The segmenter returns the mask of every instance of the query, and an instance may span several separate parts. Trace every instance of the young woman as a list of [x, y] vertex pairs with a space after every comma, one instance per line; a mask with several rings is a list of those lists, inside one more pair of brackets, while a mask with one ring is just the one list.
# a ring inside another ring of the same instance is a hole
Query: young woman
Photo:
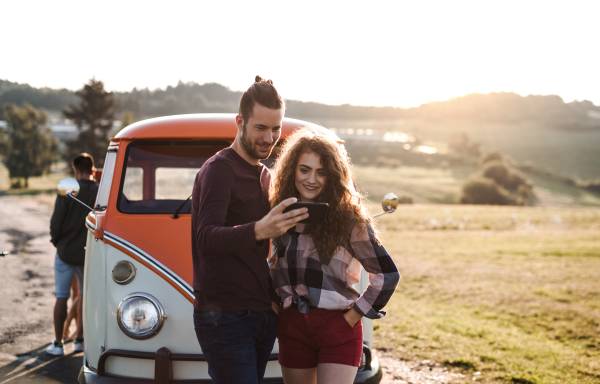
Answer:
[[[361, 195], [356, 191], [348, 159], [341, 146], [328, 136], [314, 129], [302, 128], [288, 137], [274, 168], [275, 172], [271, 193], [272, 206], [290, 197], [297, 197], [300, 202], [324, 202], [330, 205], [325, 221], [321, 224], [299, 224], [280, 237], [273, 240], [272, 252], [269, 261], [274, 286], [282, 302], [277, 332], [279, 343], [279, 360], [285, 384], [326, 383], [353, 383], [362, 355], [363, 336], [361, 317], [377, 319], [386, 315], [381, 310], [389, 300], [399, 282], [399, 273], [393, 261], [381, 244], [372, 221], [362, 203]], [[369, 285], [362, 296], [351, 286], [360, 280], [361, 265], [369, 274]]]

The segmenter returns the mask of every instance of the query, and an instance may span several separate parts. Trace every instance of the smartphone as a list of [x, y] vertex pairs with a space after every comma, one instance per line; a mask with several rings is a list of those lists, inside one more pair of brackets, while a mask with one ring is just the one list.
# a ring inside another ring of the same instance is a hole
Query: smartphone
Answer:
[[297, 202], [285, 208], [283, 212], [285, 213], [289, 211], [301, 208], [308, 208], [309, 218], [298, 222], [304, 224], [319, 224], [324, 222], [329, 207], [327, 203], [319, 203], [301, 202]]

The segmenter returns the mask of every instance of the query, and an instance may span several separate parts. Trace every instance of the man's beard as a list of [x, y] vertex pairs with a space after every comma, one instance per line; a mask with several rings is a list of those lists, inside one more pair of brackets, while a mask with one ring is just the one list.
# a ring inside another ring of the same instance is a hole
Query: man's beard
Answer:
[[257, 151], [256, 146], [257, 143], [253, 143], [247, 135], [246, 126], [244, 122], [242, 134], [240, 142], [245, 151], [252, 157], [256, 159], [267, 159], [272, 151], [273, 145], [270, 149], [264, 156]]

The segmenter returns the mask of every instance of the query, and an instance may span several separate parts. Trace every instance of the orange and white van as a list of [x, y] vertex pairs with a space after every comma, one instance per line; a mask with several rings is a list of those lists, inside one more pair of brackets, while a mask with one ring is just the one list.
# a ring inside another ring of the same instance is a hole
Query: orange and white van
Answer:
[[[237, 133], [234, 114], [191, 114], [145, 120], [126, 127], [111, 139], [101, 178], [96, 204], [85, 221], [89, 230], [86, 249], [84, 289], [84, 311], [85, 349], [83, 365], [79, 377], [79, 383], [211, 383], [206, 362], [196, 337], [193, 324], [193, 273], [191, 251], [191, 195], [195, 175], [206, 160], [218, 151], [231, 145]], [[364, 356], [355, 383], [379, 383], [382, 373], [376, 357], [371, 352], [372, 320], [363, 318]], [[277, 360], [278, 346], [276, 342], [262, 383], [283, 383], [281, 370]], [[303, 121], [285, 118], [283, 122], [281, 142], [297, 127], [313, 125]], [[368, 275], [363, 271], [362, 280], [354, 286], [362, 293], [368, 284]]]

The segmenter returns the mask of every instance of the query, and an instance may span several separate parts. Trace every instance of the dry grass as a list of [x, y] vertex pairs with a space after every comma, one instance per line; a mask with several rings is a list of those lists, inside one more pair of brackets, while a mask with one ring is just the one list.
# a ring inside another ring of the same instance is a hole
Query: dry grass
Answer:
[[39, 177], [32, 177], [28, 179], [29, 188], [10, 189], [10, 180], [8, 171], [4, 165], [0, 163], [0, 193], [11, 195], [36, 195], [42, 193], [54, 194], [59, 181], [66, 177], [74, 177], [66, 173], [66, 164], [61, 162], [53, 165], [52, 170], [49, 174]]
[[[476, 167], [464, 166], [458, 166], [446, 168], [431, 168], [402, 166], [395, 168], [355, 165], [354, 169], [358, 186], [366, 192], [372, 200], [378, 200], [387, 193], [392, 191], [399, 195], [411, 196], [416, 203], [437, 203], [450, 204], [459, 202], [463, 183], [476, 171]], [[558, 206], [571, 207], [575, 205], [582, 206], [595, 206], [600, 207], [600, 194], [596, 194], [557, 181], [547, 180], [537, 177], [531, 177], [534, 187], [534, 191], [538, 199], [536, 206]]]
[[[376, 323], [380, 327], [375, 333], [375, 347], [385, 347], [399, 357], [413, 360], [434, 359], [469, 374], [462, 381], [471, 381], [476, 377], [479, 381], [525, 383], [598, 383], [600, 379], [600, 208], [528, 208], [448, 205], [401, 206], [398, 212], [379, 219], [386, 247], [393, 256], [403, 277], [397, 292], [387, 307], [389, 316]], [[482, 375], [473, 377], [474, 371], [480, 371]]]

